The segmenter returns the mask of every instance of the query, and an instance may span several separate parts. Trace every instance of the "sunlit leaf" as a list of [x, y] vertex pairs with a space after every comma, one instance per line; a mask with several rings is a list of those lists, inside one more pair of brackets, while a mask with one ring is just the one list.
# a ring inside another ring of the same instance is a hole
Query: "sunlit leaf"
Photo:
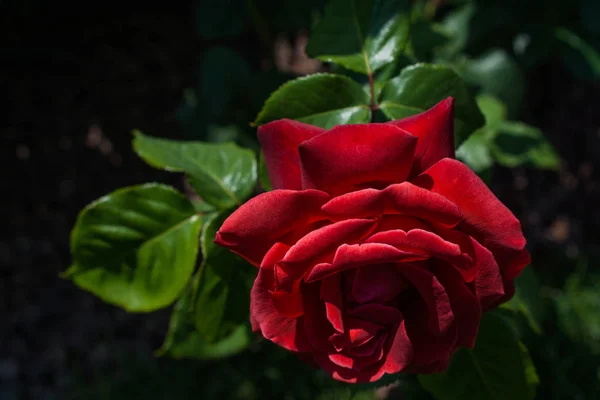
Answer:
[[330, 0], [325, 8], [324, 15], [314, 28], [306, 50], [309, 56], [342, 65], [344, 67], [363, 74], [370, 74], [394, 60], [405, 46], [409, 35], [409, 20], [407, 12], [407, 2], [398, 0]]
[[135, 132], [133, 146], [136, 153], [152, 166], [170, 171], [184, 172], [188, 175], [190, 184], [199, 195], [207, 202], [219, 208], [226, 208], [242, 204], [251, 194], [257, 179], [257, 167], [254, 153], [250, 150], [239, 147], [232, 143], [220, 143], [216, 144], [187, 141], [176, 141], [152, 137], [144, 135], [140, 132]]
[[105, 301], [133, 312], [148, 312], [167, 306], [175, 300], [186, 285], [194, 269], [198, 248], [198, 238], [202, 223], [191, 202], [173, 188], [157, 184], [147, 184], [118, 190], [90, 204], [79, 215], [71, 235], [71, 248], [73, 263], [64, 275], [80, 287], [93, 293]]
[[288, 118], [327, 128], [340, 124], [357, 123], [364, 123], [369, 122], [371, 113], [369, 106], [369, 97], [359, 84], [346, 76], [331, 74], [314, 74], [288, 82], [272, 93], [254, 122], [257, 126], [271, 121], [283, 118]]

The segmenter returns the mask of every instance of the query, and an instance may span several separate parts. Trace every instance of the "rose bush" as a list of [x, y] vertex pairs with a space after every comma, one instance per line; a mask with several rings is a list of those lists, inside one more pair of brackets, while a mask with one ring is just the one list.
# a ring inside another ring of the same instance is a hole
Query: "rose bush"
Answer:
[[349, 382], [377, 381], [385, 373], [409, 372], [428, 373], [444, 370], [457, 347], [474, 347], [481, 313], [509, 299], [514, 293], [513, 280], [530, 261], [520, 223], [469, 168], [454, 159], [453, 120], [453, 99], [449, 98], [423, 113], [393, 122], [335, 126], [329, 130], [290, 120], [274, 121], [259, 128], [258, 134], [274, 190], [255, 197], [236, 210], [224, 223], [214, 241], [243, 257], [259, 269], [251, 294], [251, 321], [254, 329], [270, 340], [324, 369], [336, 379]]

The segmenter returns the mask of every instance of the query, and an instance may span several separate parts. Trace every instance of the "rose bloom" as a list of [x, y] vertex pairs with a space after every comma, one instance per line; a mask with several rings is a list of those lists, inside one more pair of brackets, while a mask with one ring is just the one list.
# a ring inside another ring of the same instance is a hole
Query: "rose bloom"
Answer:
[[448, 98], [423, 113], [397, 121], [337, 126], [329, 130], [286, 119], [274, 121], [259, 128], [258, 135], [274, 190], [257, 196], [243, 205], [226, 220], [217, 234], [216, 243], [243, 257], [259, 269], [252, 289], [250, 315], [253, 329], [280, 346], [294, 352], [339, 380], [350, 382], [376, 381], [384, 375], [400, 372], [428, 373], [444, 371], [457, 347], [474, 347], [482, 313], [509, 299], [514, 293], [513, 280], [530, 261], [519, 221], [494, 195], [475, 173], [454, 158], [453, 121], [453, 99]]

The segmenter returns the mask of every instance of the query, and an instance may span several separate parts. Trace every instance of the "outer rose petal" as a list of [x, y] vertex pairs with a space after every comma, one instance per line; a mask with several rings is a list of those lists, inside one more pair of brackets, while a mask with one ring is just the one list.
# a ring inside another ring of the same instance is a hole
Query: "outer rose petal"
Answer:
[[487, 248], [492, 251], [506, 279], [514, 279], [529, 262], [528, 254], [524, 249], [526, 242], [519, 222], [506, 206], [502, 204], [477, 175], [465, 165], [456, 160], [446, 158], [439, 161], [413, 180], [414, 184], [429, 189], [435, 193], [439, 193], [456, 204], [465, 217], [465, 222], [461, 224], [461, 229], [474, 236]]
[[254, 265], [259, 266], [266, 253], [278, 240], [288, 233], [317, 220], [324, 218], [320, 209], [323, 204], [329, 200], [329, 195], [323, 192], [315, 190], [294, 191], [290, 190], [275, 190], [260, 195], [246, 202], [227, 218], [216, 235], [215, 243], [225, 247], [244, 258]]
[[478, 299], [469, 289], [458, 272], [451, 266], [439, 261], [434, 261], [433, 266], [433, 270], [435, 275], [439, 281], [444, 287], [449, 297], [457, 326], [459, 336], [458, 341], [459, 345], [470, 348], [474, 347], [475, 342], [482, 313], [482, 308]]
[[260, 268], [251, 292], [251, 316], [253, 328], [260, 331], [264, 337], [289, 350], [303, 352], [312, 351], [313, 349], [309, 342], [305, 331], [303, 318], [289, 318], [283, 315], [275, 308], [269, 291], [273, 286], [273, 270], [269, 268]]
[[416, 115], [411, 116], [403, 119], [389, 122], [387, 123], [403, 129], [413, 135], [419, 138], [416, 146], [413, 166], [411, 176], [415, 176], [422, 172], [438, 161], [444, 158], [454, 158], [454, 137], [453, 130], [454, 122], [453, 118], [454, 110], [454, 101], [452, 97], [449, 97], [428, 110]]
[[274, 189], [288, 189], [301, 190], [301, 185], [300, 158], [299, 159], [298, 147], [301, 143], [325, 132], [322, 128], [300, 122], [287, 119], [276, 120], [258, 128], [258, 137], [264, 156], [270, 180]]
[[384, 187], [392, 183], [398, 183], [406, 180], [412, 166], [412, 161], [417, 138], [399, 128], [384, 124], [359, 124], [337, 126], [325, 133], [303, 143], [299, 147], [302, 170], [302, 188], [317, 188], [335, 195], [374, 185]]

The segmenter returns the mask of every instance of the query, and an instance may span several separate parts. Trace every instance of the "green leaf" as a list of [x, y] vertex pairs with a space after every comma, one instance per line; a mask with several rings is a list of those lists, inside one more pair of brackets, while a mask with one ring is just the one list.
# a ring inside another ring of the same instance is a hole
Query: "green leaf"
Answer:
[[399, 76], [389, 81], [382, 90], [380, 108], [389, 119], [399, 119], [425, 111], [440, 101], [450, 96], [454, 97], [455, 103], [455, 145], [459, 146], [470, 134], [484, 124], [484, 119], [473, 97], [462, 80], [451, 68], [439, 65], [423, 64], [418, 64], [404, 68]]
[[600, 79], [600, 52], [583, 38], [570, 30], [563, 28], [557, 28], [555, 31], [556, 38], [567, 46], [563, 59], [569, 68], [578, 75], [583, 78]]
[[192, 275], [198, 250], [198, 238], [202, 223], [190, 201], [171, 187], [157, 184], [147, 184], [118, 190], [88, 205], [79, 215], [71, 235], [71, 249], [73, 264], [63, 275], [80, 287], [91, 292], [107, 302], [121, 307], [132, 312], [149, 312], [169, 305], [178, 297]]
[[259, 180], [261, 184], [261, 185], [265, 191], [269, 191], [273, 189], [272, 186], [266, 165], [263, 152], [260, 153], [259, 162]]
[[446, 34], [450, 39], [439, 52], [440, 56], [446, 59], [451, 59], [463, 50], [467, 46], [469, 38], [469, 24], [475, 12], [475, 8], [473, 4], [469, 3], [449, 13], [441, 23], [441, 27]]
[[200, 277], [194, 300], [194, 318], [197, 330], [206, 342], [215, 342], [231, 334], [235, 329], [249, 320], [249, 301], [252, 279], [256, 273], [255, 269], [240, 257], [221, 247], [217, 246], [213, 243], [216, 233], [229, 213], [222, 213], [205, 224], [201, 238], [205, 259], [201, 268]]
[[432, 55], [448, 42], [449, 36], [442, 26], [424, 20], [420, 20], [413, 23], [411, 27], [410, 40], [410, 51], [418, 61], [429, 61], [432, 57]]
[[480, 176], [485, 181], [489, 181], [494, 161], [493, 157], [490, 151], [491, 142], [496, 134], [499, 126], [506, 119], [506, 109], [502, 103], [492, 96], [485, 95], [481, 95], [476, 98], [477, 104], [484, 116], [486, 121], [485, 126], [479, 129], [470, 136], [456, 151], [456, 157], [460, 160], [464, 162]]
[[533, 365], [523, 346], [516, 337], [514, 332], [503, 318], [493, 313], [486, 313], [482, 319], [476, 344], [473, 350], [462, 348], [456, 352], [447, 371], [441, 374], [421, 375], [419, 379], [423, 387], [434, 395], [437, 400], [456, 400], [460, 399], [483, 400], [529, 400], [533, 399], [538, 379]]
[[257, 179], [257, 168], [254, 153], [250, 150], [241, 148], [232, 143], [225, 143], [213, 144], [200, 142], [167, 140], [144, 135], [137, 130], [134, 134], [133, 147], [137, 154], [152, 166], [170, 171], [185, 172], [189, 177], [191, 186], [206, 202], [223, 209], [242, 204], [251, 194]]
[[[555, 298], [555, 302], [559, 325], [562, 329], [575, 342], [581, 342], [588, 346], [595, 354], [600, 354], [600, 280], [587, 277], [583, 277], [585, 281], [577, 274], [573, 274], [568, 280], [564, 292]], [[585, 282], [585, 287], [580, 283]]]
[[171, 318], [167, 335], [163, 344], [157, 352], [158, 356], [168, 355], [177, 359], [183, 358], [202, 359], [217, 359], [227, 357], [238, 353], [246, 348], [250, 341], [251, 334], [247, 325], [241, 325], [233, 329], [231, 333], [217, 342], [213, 343], [208, 343], [196, 329], [194, 320], [193, 303], [193, 297], [197, 287], [199, 275], [197, 274], [193, 280], [193, 284], [189, 285], [184, 294], [175, 305]]
[[369, 106], [369, 97], [359, 84], [345, 76], [332, 74], [313, 74], [286, 83], [271, 94], [254, 122], [255, 125], [261, 125], [277, 119], [288, 118], [323, 127], [327, 129], [339, 124], [360, 123], [369, 122], [371, 112]]
[[533, 268], [529, 267], [524, 269], [522, 273], [515, 279], [516, 293], [510, 301], [500, 307], [522, 313], [532, 330], [538, 334], [542, 333], [543, 302], [540, 292], [540, 286], [536, 275]]
[[407, 6], [405, 1], [391, 0], [330, 0], [325, 8], [324, 15], [314, 28], [309, 42], [306, 49], [307, 54], [311, 57], [338, 64], [359, 73], [369, 75], [394, 60], [403, 49], [408, 39], [410, 23], [407, 13]]
[[196, 23], [196, 29], [201, 38], [206, 39], [215, 39], [221, 37], [233, 36], [241, 33], [244, 29], [245, 3], [243, 0], [198, 0], [195, 7]]
[[517, 117], [520, 111], [525, 92], [525, 79], [521, 70], [514, 59], [503, 50], [491, 50], [477, 58], [463, 61], [457, 64], [456, 70], [463, 79], [467, 82], [481, 87], [484, 93], [492, 95], [496, 97], [507, 105], [508, 114], [511, 118]]
[[483, 174], [494, 165], [494, 160], [490, 152], [488, 141], [486, 138], [486, 133], [482, 128], [471, 135], [456, 151], [456, 157], [460, 160], [465, 163], [474, 171], [478, 174]]
[[560, 159], [553, 147], [546, 139], [541, 131], [536, 128], [520, 122], [503, 121], [500, 125], [492, 147], [491, 148], [495, 159], [500, 164], [510, 168], [515, 167], [519, 165], [528, 163], [539, 169], [548, 169], [555, 170], [559, 168], [560, 164]]
[[476, 97], [477, 104], [485, 118], [485, 129], [493, 130], [495, 132], [499, 127], [502, 122], [506, 120], [507, 116], [507, 111], [505, 105], [494, 96], [483, 94]]

